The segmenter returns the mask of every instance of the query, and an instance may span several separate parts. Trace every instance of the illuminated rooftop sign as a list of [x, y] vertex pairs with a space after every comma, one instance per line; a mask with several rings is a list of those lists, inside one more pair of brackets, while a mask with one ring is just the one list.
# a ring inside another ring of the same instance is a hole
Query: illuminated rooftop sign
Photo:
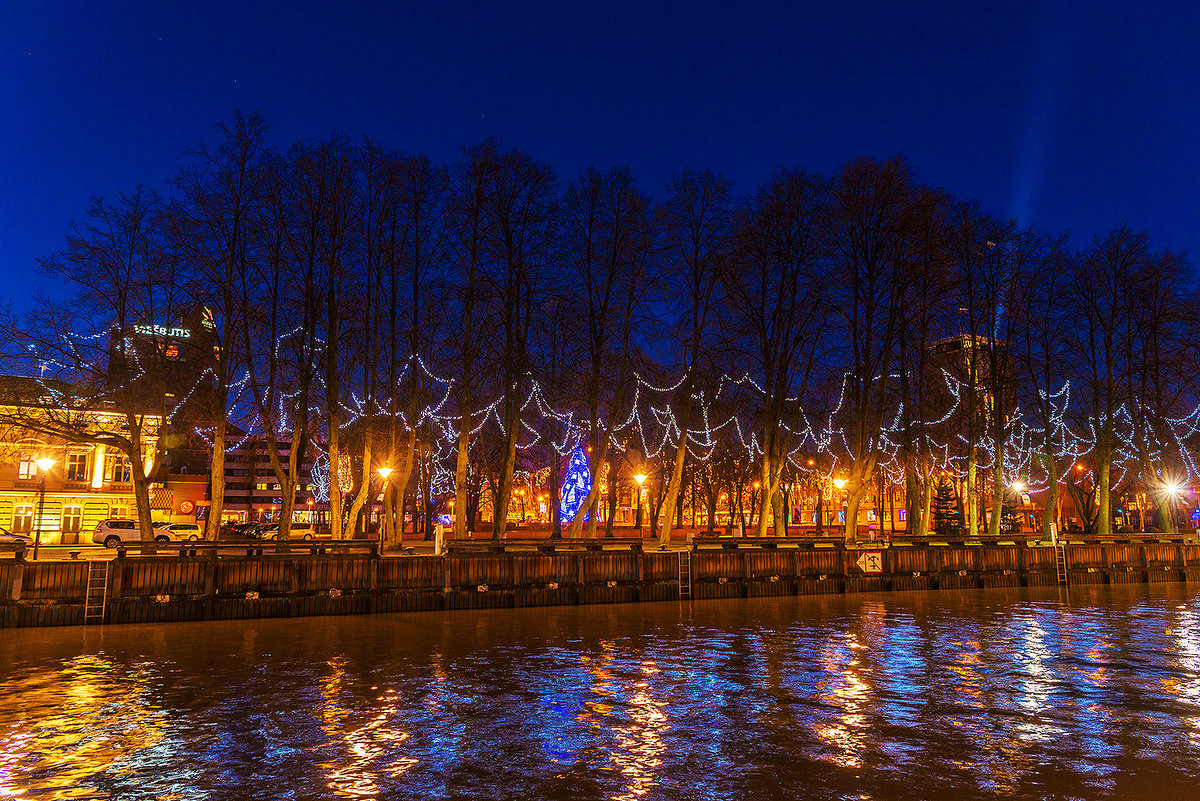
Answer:
[[191, 334], [190, 330], [186, 328], [176, 327], [169, 328], [164, 326], [152, 325], [135, 325], [134, 330], [135, 334], [176, 338], [182, 339], [186, 338], [190, 338]]

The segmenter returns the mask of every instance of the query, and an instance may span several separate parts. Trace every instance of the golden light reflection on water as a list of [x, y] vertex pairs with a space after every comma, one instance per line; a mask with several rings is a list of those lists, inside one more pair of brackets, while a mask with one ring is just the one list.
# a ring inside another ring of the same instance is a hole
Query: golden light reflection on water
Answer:
[[142, 767], [140, 756], [161, 742], [165, 716], [153, 697], [155, 670], [149, 665], [123, 665], [97, 655], [83, 655], [67, 661], [59, 675], [22, 677], [18, 682], [5, 682], [2, 693], [9, 712], [17, 711], [17, 717], [0, 735], [0, 798], [34, 797], [54, 800], [108, 797], [98, 783], [98, 777], [133, 772]]
[[1046, 643], [1046, 630], [1036, 619], [1029, 617], [1015, 621], [1020, 628], [1019, 649], [1015, 656], [1019, 670], [1017, 703], [1023, 714], [1012, 727], [1017, 736], [1028, 742], [1045, 742], [1055, 735], [1060, 729], [1044, 714], [1048, 708], [1054, 681], [1048, 665], [1054, 658]]
[[[321, 695], [324, 700], [319, 710], [321, 729], [329, 739], [319, 750], [324, 754], [337, 753], [340, 759], [326, 760], [320, 765], [326, 774], [328, 789], [339, 796], [357, 798], [375, 798], [382, 792], [381, 776], [396, 780], [420, 761], [405, 753], [401, 745], [411, 736], [399, 726], [401, 714], [396, 691], [390, 688], [372, 701], [365, 702], [346, 687], [346, 657], [338, 656], [328, 661], [329, 673], [321, 680]], [[361, 708], [352, 709], [350, 703]]]
[[[591, 729], [597, 741], [602, 743], [611, 739], [612, 746], [603, 755], [608, 767], [622, 775], [622, 784], [610, 797], [616, 801], [627, 801], [643, 797], [655, 787], [655, 778], [667, 746], [664, 737], [670, 727], [666, 710], [670, 703], [654, 698], [654, 677], [661, 672], [653, 661], [645, 660], [635, 666], [622, 666], [632, 675], [615, 675], [612, 671], [615, 642], [601, 642], [602, 650], [598, 655], [581, 655], [581, 662], [592, 678], [591, 693], [595, 698], [586, 701], [577, 719]], [[584, 757], [593, 757], [604, 748], [590, 750]]]
[[958, 650], [948, 667], [957, 679], [956, 688], [958, 692], [957, 702], [975, 708], [983, 707], [982, 678], [979, 673], [982, 662], [980, 652], [981, 646], [977, 639], [962, 641], [955, 641], [950, 644]]
[[1161, 680], [1162, 688], [1170, 694], [1183, 700], [1192, 708], [1193, 713], [1180, 717], [1188, 728], [1189, 743], [1194, 746], [1200, 745], [1200, 624], [1196, 610], [1180, 606], [1176, 625], [1165, 632], [1174, 640], [1176, 657], [1174, 663], [1178, 670], [1177, 675], [1165, 677]]
[[834, 748], [826, 758], [843, 767], [859, 767], [862, 763], [862, 753], [867, 739], [865, 710], [871, 695], [871, 687], [864, 677], [861, 653], [865, 647], [854, 632], [847, 632], [838, 639], [827, 643], [820, 653], [819, 660], [826, 676], [816, 687], [818, 699], [836, 710], [837, 718], [832, 722], [819, 721], [813, 724], [814, 733], [823, 741]]
[[56, 632], [16, 633], [27, 646], [49, 643], [35, 659], [18, 647], [0, 650], [0, 799], [408, 798], [499, 797], [551, 799], [746, 798], [836, 798], [1115, 798], [1122, 772], [1149, 772], [1168, 798], [1186, 798], [1200, 777], [1200, 597], [1190, 590], [1184, 605], [1125, 590], [1097, 590], [1072, 603], [1054, 596], [899, 596], [888, 599], [785, 599], [696, 605], [684, 619], [670, 605], [621, 608], [600, 619], [589, 609], [446, 616], [470, 622], [450, 634], [411, 643], [408, 618], [282, 621], [230, 626], [112, 629], [88, 656]]

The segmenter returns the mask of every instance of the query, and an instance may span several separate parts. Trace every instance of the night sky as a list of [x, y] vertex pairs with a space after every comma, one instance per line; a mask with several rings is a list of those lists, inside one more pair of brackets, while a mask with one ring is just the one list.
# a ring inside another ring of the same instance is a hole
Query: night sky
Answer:
[[684, 166], [711, 166], [748, 192], [778, 167], [801, 165], [827, 174], [852, 157], [907, 155], [921, 180], [982, 201], [985, 209], [1054, 231], [1071, 230], [1078, 246], [1123, 221], [1150, 232], [1158, 246], [1196, 252], [1200, 243], [1200, 54], [1200, 3], [626, 3], [618, 4], [546, 3], [364, 3], [14, 2], [0, 12], [0, 266], [16, 278], [2, 291], [21, 307], [32, 292], [50, 289], [36, 271], [37, 260], [60, 248], [70, 219], [83, 217], [91, 197], [111, 197], [142, 182], [158, 188], [185, 162], [188, 148], [215, 141], [212, 124], [230, 120], [234, 109], [261, 110], [272, 124], [270, 143], [280, 146], [341, 131], [440, 159], [454, 159], [458, 147], [492, 135], [553, 165], [565, 182], [590, 165], [628, 164], [656, 197], [671, 174]]

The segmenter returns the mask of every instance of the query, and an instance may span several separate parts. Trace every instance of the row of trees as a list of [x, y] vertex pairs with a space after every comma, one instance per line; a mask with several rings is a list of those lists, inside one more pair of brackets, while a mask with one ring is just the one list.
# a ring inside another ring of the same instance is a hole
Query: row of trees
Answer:
[[[1048, 519], [1074, 465], [1086, 459], [1095, 483], [1076, 505], [1101, 532], [1110, 525], [1114, 490], [1139, 485], [1164, 505], [1194, 471], [1188, 446], [1197, 422], [1194, 366], [1200, 329], [1191, 265], [1177, 253], [1155, 250], [1148, 235], [1119, 227], [1082, 250], [916, 181], [905, 159], [851, 161], [831, 176], [785, 168], [743, 196], [712, 170], [683, 170], [655, 197], [626, 168], [592, 169], [562, 184], [551, 167], [493, 140], [467, 146], [452, 164], [341, 136], [272, 149], [260, 115], [237, 116], [172, 179], [167, 195], [141, 187], [112, 201], [98, 200], [42, 269], [79, 290], [76, 303], [47, 302], [28, 318], [8, 320], [9, 370], [56, 382], [38, 413], [9, 421], [83, 439], [101, 436], [70, 420], [79, 409], [108, 409], [123, 416], [120, 434], [104, 441], [144, 464], [143, 415], [170, 412], [195, 387], [176, 387], [167, 401], [154, 377], [179, 356], [168, 333], [137, 345], [135, 326], [170, 326], [198, 309], [208, 309], [215, 355], [197, 381], [214, 400], [194, 426], [211, 445], [212, 503], [208, 535], [217, 535], [231, 425], [263, 436], [281, 492], [285, 525], [303, 475], [300, 442], [320, 450], [330, 465], [328, 495], [334, 536], [341, 537], [368, 500], [375, 466], [395, 468], [384, 494], [385, 533], [394, 540], [406, 489], [427, 500], [438, 489], [454, 493], [456, 510], [475, 510], [485, 484], [495, 509], [507, 509], [522, 475], [548, 466], [547, 485], [557, 499], [565, 452], [584, 441], [592, 476], [640, 461], [664, 464], [661, 536], [679, 524], [685, 484], [716, 503], [716, 466], [731, 447], [761, 488], [758, 534], [785, 523], [787, 476], [844, 477], [849, 539], [871, 487], [903, 483], [910, 529], [927, 530], [938, 475], [965, 475], [967, 526], [978, 531], [1015, 479], [1044, 491]], [[595, 534], [595, 514], [570, 521], [570, 535]], [[454, 536], [463, 536], [474, 515], [457, 514]], [[582, 508], [602, 502], [597, 481]], [[493, 534], [500, 537], [506, 516], [494, 513]]]

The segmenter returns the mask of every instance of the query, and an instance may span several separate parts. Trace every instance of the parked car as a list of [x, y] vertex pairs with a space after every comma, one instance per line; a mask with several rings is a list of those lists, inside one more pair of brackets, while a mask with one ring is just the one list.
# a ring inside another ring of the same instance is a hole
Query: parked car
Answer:
[[[125, 519], [106, 519], [98, 523], [92, 538], [94, 543], [100, 543], [109, 548], [115, 548], [122, 544], [142, 542], [138, 521]], [[159, 529], [154, 532], [154, 542], [165, 543], [171, 541], [171, 535]]]
[[199, 524], [193, 523], [173, 523], [162, 522], [154, 524], [156, 531], [161, 531], [166, 533], [173, 539], [193, 541], [197, 541], [203, 537], [203, 529]]
[[0, 528], [0, 543], [22, 545], [29, 546], [33, 544], [33, 537], [29, 535], [11, 532], [4, 528]]
[[269, 524], [257, 523], [241, 523], [230, 525], [222, 526], [219, 532], [219, 539], [224, 540], [253, 540], [262, 539], [262, 529]]
[[[289, 530], [289, 538], [310, 540], [314, 538], [314, 533], [310, 524], [300, 523], [293, 523]], [[276, 522], [264, 524], [260, 526], [258, 536], [263, 539], [278, 540], [280, 531], [280, 524]]]

